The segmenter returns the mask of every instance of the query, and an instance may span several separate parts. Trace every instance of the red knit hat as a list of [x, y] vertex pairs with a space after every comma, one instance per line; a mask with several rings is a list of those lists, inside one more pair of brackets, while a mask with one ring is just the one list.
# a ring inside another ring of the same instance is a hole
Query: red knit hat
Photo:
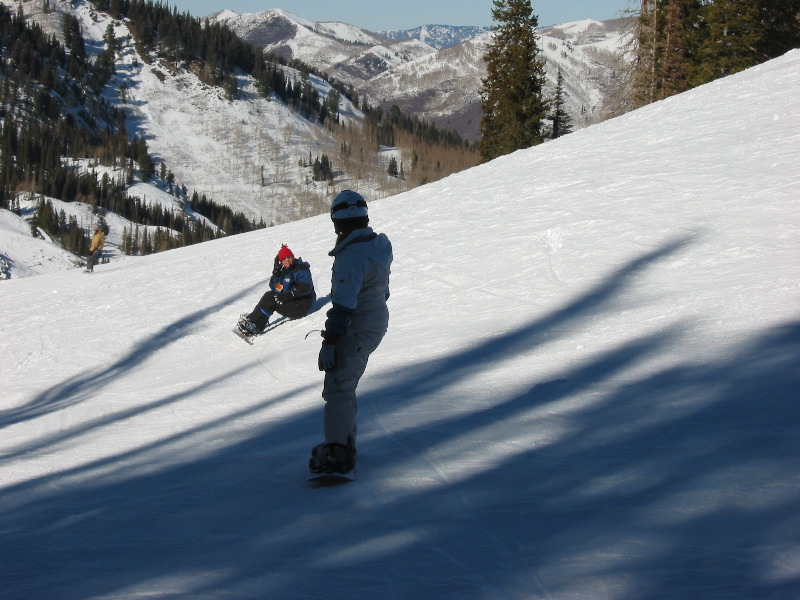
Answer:
[[281, 261], [286, 258], [289, 257], [295, 258], [293, 253], [286, 244], [282, 244], [282, 245], [277, 255], [278, 260]]

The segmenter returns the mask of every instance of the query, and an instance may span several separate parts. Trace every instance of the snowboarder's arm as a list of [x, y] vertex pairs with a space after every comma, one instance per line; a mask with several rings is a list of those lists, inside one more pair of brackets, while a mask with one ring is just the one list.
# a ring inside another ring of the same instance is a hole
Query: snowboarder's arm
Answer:
[[314, 288], [310, 270], [306, 268], [300, 268], [295, 271], [294, 278], [294, 285], [291, 293], [293, 297], [300, 297], [312, 292]]
[[335, 369], [337, 360], [336, 353], [336, 344], [345, 334], [349, 326], [351, 317], [353, 310], [344, 307], [334, 303], [327, 313], [325, 328], [322, 333], [323, 341], [318, 360], [318, 366], [320, 371], [328, 372]]
[[349, 328], [351, 317], [354, 311], [343, 306], [333, 303], [332, 307], [328, 310], [325, 325], [325, 330], [321, 333], [325, 344], [335, 344], [342, 338]]

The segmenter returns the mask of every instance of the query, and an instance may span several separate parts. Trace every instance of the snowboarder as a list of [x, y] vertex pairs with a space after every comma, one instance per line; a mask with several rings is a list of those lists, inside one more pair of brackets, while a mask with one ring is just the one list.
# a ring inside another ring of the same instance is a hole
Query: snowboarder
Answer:
[[105, 234], [100, 224], [96, 224], [94, 227], [94, 231], [86, 261], [86, 267], [84, 272], [92, 274], [94, 266], [100, 259], [105, 241]]
[[312, 473], [349, 473], [355, 465], [356, 447], [356, 415], [357, 409], [356, 388], [366, 368], [369, 356], [378, 347], [388, 328], [389, 275], [393, 256], [391, 243], [385, 234], [377, 234], [369, 226], [367, 203], [361, 195], [351, 190], [343, 190], [333, 200], [330, 213], [337, 237], [336, 245], [329, 254], [333, 257], [331, 293], [332, 306], [328, 311], [318, 363], [319, 370], [326, 371], [322, 395], [325, 401], [324, 414], [324, 442], [312, 448], [309, 468]]
[[296, 257], [287, 245], [283, 244], [275, 258], [273, 271], [269, 284], [270, 289], [263, 295], [251, 314], [243, 315], [238, 324], [240, 331], [245, 335], [250, 337], [261, 334], [269, 323], [270, 316], [276, 312], [291, 319], [298, 319], [307, 315], [316, 299], [316, 295], [309, 264]]

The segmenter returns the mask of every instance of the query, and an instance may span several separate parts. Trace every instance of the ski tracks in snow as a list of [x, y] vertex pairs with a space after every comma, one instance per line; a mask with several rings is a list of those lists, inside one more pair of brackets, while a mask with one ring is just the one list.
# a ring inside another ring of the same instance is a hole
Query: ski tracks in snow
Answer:
[[[408, 468], [395, 475], [389, 469], [398, 469], [398, 462], [378, 460], [375, 469], [360, 467], [358, 486], [365, 488], [378, 504], [388, 506], [404, 499], [415, 503], [417, 495], [432, 497], [437, 507], [445, 507], [448, 514], [444, 529], [457, 520], [468, 522], [470, 527], [457, 527], [455, 531], [468, 533], [469, 541], [462, 539], [443, 535], [443, 524], [426, 510], [396, 510], [405, 530], [414, 532], [418, 541], [443, 558], [464, 577], [458, 581], [465, 587], [474, 588], [480, 598], [491, 598], [512, 600], [551, 599], [551, 595], [538, 575], [519, 555], [515, 548], [479, 516], [479, 512], [460, 491], [459, 483], [444, 463], [423, 447], [424, 443], [416, 444], [418, 435], [401, 436], [384, 423], [370, 402], [364, 402], [360, 407], [361, 418], [370, 422], [370, 428], [384, 444], [385, 450], [383, 454], [396, 456], [398, 452], [408, 457]], [[523, 574], [531, 585], [522, 589], [519, 577], [503, 577], [511, 568], [516, 575]], [[507, 567], [498, 573], [492, 565], [499, 563]], [[442, 579], [448, 579], [446, 569], [442, 568]], [[495, 560], [491, 565], [486, 564], [489, 555]], [[479, 535], [484, 541], [475, 540]], [[415, 515], [413, 521], [407, 515]]]

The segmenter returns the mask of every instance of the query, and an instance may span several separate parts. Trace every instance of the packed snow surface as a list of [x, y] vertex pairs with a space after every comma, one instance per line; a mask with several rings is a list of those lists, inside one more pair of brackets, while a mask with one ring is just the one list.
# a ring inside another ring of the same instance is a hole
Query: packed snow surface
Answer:
[[[120, 258], [86, 276], [76, 268], [1, 283], [0, 581], [4, 600], [163, 599], [555, 599], [561, 600], [792, 599], [800, 592], [800, 50], [769, 63], [532, 149], [524, 150], [401, 195], [370, 202], [371, 224], [394, 242], [390, 330], [360, 385], [358, 481], [341, 487], [311, 490], [304, 479], [309, 449], [322, 439], [322, 374], [315, 368], [320, 336], [327, 308], [334, 233], [325, 215], [144, 258]], [[229, 330], [259, 299], [281, 242], [311, 263], [320, 298], [315, 312], [246, 345]]]

